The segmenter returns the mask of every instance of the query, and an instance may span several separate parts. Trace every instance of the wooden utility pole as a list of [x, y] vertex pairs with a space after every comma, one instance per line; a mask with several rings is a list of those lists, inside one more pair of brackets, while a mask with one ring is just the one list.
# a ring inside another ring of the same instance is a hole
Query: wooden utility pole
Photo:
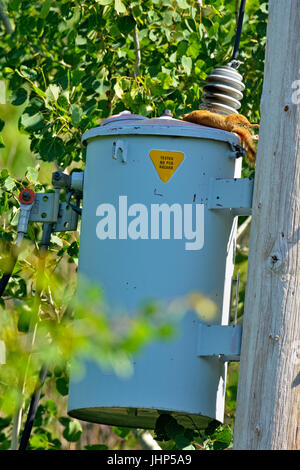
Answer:
[[261, 104], [261, 124], [256, 171], [249, 255], [248, 279], [245, 306], [234, 440], [234, 449], [240, 450], [287, 449], [300, 449], [300, 0], [269, 0], [269, 13], [263, 96]]

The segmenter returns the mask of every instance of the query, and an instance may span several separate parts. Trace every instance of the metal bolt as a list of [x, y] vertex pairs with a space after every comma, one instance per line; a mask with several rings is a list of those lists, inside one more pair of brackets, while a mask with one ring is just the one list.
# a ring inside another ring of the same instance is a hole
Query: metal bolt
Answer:
[[32, 196], [30, 192], [26, 191], [25, 190], [22, 194], [22, 198], [24, 201], [28, 201], [30, 200]]
[[171, 111], [172, 110], [166, 109], [165, 109], [161, 115], [161, 116], [165, 116], [172, 117], [173, 115]]
[[275, 335], [277, 334], [273, 335], [271, 332], [269, 335], [269, 338], [275, 341], [279, 341], [279, 335]]
[[61, 179], [61, 174], [58, 170], [57, 172], [54, 172], [53, 175], [53, 180], [57, 181]]

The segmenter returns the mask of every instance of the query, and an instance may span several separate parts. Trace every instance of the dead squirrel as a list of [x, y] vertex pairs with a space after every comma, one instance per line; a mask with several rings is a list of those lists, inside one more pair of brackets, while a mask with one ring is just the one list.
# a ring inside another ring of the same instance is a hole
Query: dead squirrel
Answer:
[[245, 116], [238, 114], [223, 115], [205, 110], [195, 110], [188, 114], [182, 115], [183, 120], [197, 124], [220, 129], [227, 131], [236, 133], [241, 139], [244, 142], [246, 151], [246, 160], [250, 167], [254, 167], [256, 160], [256, 146], [249, 128], [259, 128], [259, 124], [251, 124]]

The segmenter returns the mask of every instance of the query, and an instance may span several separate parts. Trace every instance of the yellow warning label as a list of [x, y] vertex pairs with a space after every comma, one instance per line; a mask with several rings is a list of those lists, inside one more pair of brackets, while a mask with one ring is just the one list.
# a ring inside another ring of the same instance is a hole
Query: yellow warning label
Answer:
[[181, 152], [170, 151], [158, 150], [150, 150], [150, 157], [157, 171], [160, 178], [163, 182], [168, 182], [171, 177], [176, 170], [184, 159], [184, 154]]

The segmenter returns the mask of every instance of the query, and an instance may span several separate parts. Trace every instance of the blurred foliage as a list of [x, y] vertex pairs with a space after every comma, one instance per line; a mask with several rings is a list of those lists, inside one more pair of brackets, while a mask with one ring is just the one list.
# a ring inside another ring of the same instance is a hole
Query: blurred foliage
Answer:
[[[18, 192], [25, 187], [41, 192], [49, 190], [50, 174], [55, 169], [84, 168], [85, 151], [81, 143], [82, 134], [108, 116], [126, 110], [151, 117], [159, 116], [167, 107], [177, 117], [199, 106], [204, 78], [215, 66], [229, 63], [233, 49], [238, 4], [236, 0], [202, 0], [202, 8], [197, 0], [94, 0], [87, 2], [72, 0], [38, 0], [33, 3], [28, 0], [6, 0], [5, 6], [13, 31], [10, 35], [0, 23], [0, 82], [5, 84], [6, 103], [0, 104], [0, 218], [0, 272], [7, 272], [12, 257], [18, 213]], [[167, 338], [176, 330], [170, 315], [162, 319], [159, 307], [142, 309], [134, 319], [127, 319], [120, 330], [101, 310], [103, 300], [98, 291], [91, 286], [81, 304], [75, 296], [79, 235], [69, 232], [53, 234], [45, 268], [40, 268], [39, 243], [42, 228], [37, 224], [31, 224], [10, 282], [1, 301], [0, 332], [7, 345], [7, 363], [0, 368], [0, 405], [2, 412], [0, 420], [0, 448], [9, 449], [11, 440], [12, 416], [25, 399], [24, 410], [28, 409], [30, 395], [38, 382], [38, 374], [42, 364], [50, 366], [45, 386], [55, 397], [51, 400], [46, 393], [41, 400], [30, 443], [31, 449], [59, 449], [64, 441], [71, 443], [81, 438], [82, 430], [78, 421], [65, 417], [63, 411], [57, 409], [57, 396], [67, 397], [68, 389], [69, 356], [76, 352], [84, 352], [100, 362], [101, 367], [111, 367], [118, 373], [130, 373], [132, 355], [150, 341]], [[239, 69], [244, 78], [246, 88], [241, 111], [252, 121], [260, 122], [259, 103], [262, 90], [267, 9], [267, 2], [247, 0], [239, 59], [243, 62]], [[163, 423], [159, 431], [176, 449], [191, 445], [196, 449], [230, 448], [234, 415], [238, 368], [231, 364], [227, 392], [226, 424], [188, 435], [173, 421]], [[240, 268], [241, 276], [237, 318], [242, 319], [248, 255], [245, 243], [238, 249], [236, 272]], [[131, 431], [114, 427], [115, 434], [132, 446], [137, 445]], [[75, 311], [81, 317], [78, 335], [74, 336], [71, 327]], [[243, 176], [255, 175], [243, 162]], [[60, 435], [52, 426], [59, 416]], [[90, 341], [90, 330], [97, 332], [98, 340]], [[97, 443], [98, 450], [107, 448], [106, 443]], [[190, 301], [199, 306], [199, 298], [191, 297]], [[83, 365], [78, 361], [78, 374]], [[42, 277], [42, 289], [37, 288]], [[96, 446], [86, 445], [86, 450]]]
[[228, 424], [222, 425], [217, 421], [212, 420], [206, 428], [202, 430], [194, 430], [185, 428], [177, 422], [177, 420], [169, 414], [163, 412], [157, 420], [155, 430], [155, 437], [160, 444], [163, 450], [169, 450], [180, 449], [185, 451], [192, 450], [222, 450], [232, 448], [232, 429]]

